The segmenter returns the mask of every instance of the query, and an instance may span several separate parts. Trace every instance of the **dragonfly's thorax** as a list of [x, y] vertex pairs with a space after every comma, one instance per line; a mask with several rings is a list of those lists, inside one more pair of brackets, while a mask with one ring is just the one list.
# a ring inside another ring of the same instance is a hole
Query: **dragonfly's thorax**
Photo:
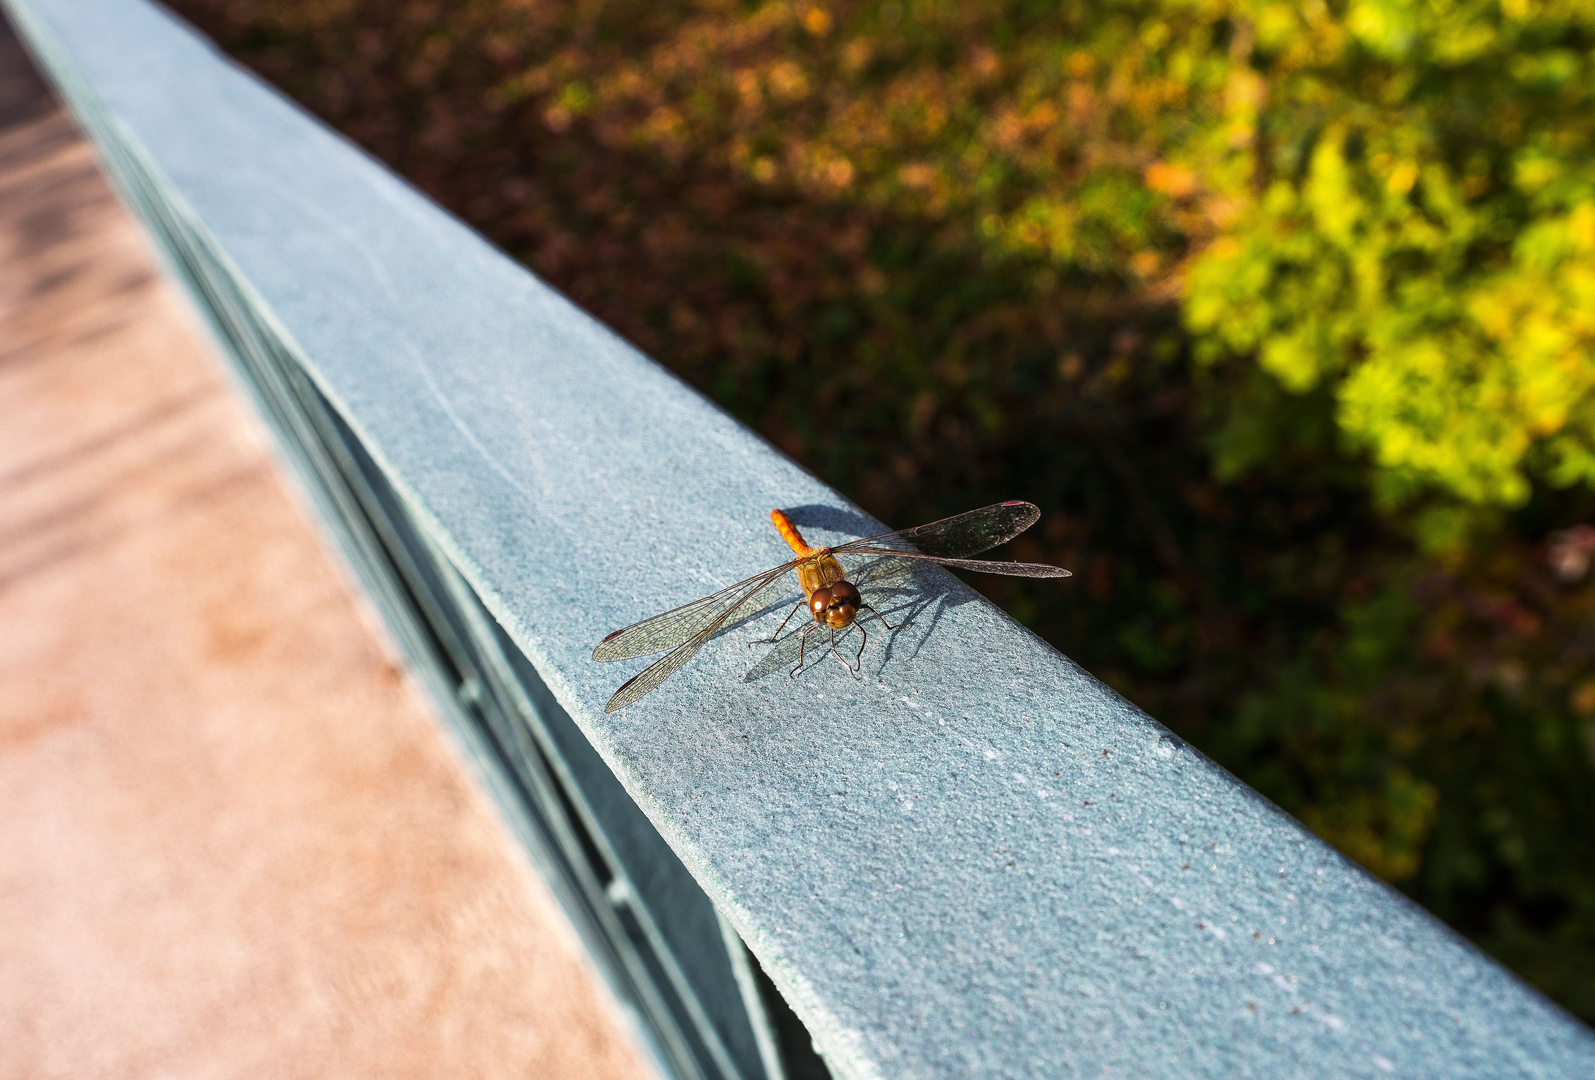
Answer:
[[816, 590], [827, 587], [845, 579], [845, 571], [839, 562], [827, 547], [812, 550], [797, 566], [796, 571], [798, 581], [806, 596], [812, 597]]

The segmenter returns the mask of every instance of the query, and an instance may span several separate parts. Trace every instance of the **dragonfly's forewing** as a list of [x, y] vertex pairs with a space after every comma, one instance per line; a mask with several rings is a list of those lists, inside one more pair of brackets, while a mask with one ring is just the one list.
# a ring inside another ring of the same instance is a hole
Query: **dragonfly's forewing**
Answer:
[[967, 512], [924, 525], [837, 545], [837, 552], [858, 553], [885, 550], [908, 550], [945, 559], [959, 559], [994, 548], [1020, 534], [1038, 521], [1041, 513], [1035, 505], [1021, 501], [1010, 501]]
[[[648, 618], [614, 633], [603, 639], [594, 650], [593, 659], [597, 661], [616, 661], [660, 652], [685, 642], [726, 614], [726, 605], [731, 605], [745, 615], [757, 609], [748, 606], [793, 565], [789, 562], [677, 608]], [[737, 617], [737, 610], [729, 613]]]

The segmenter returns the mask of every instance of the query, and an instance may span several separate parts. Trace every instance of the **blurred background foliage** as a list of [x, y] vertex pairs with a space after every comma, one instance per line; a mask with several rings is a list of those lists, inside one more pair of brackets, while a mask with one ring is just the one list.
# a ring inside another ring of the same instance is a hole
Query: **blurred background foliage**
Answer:
[[1012, 613], [1376, 873], [1408, 893], [1586, 1020], [1595, 1021], [1595, 475], [1595, 11], [1591, 0], [1204, 0], [771, 2], [626, 0], [179, 0], [171, 5], [232, 52], [884, 521], [905, 526], [1010, 496], [1039, 502], [1045, 520], [1012, 554], [1074, 568], [1074, 588], [982, 579], [977, 584]]

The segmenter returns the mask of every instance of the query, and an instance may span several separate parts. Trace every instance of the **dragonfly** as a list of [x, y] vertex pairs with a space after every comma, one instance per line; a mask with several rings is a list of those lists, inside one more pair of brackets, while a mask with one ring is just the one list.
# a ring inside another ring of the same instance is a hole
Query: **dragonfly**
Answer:
[[[839, 556], [883, 558], [1019, 577], [1058, 578], [1072, 576], [1069, 570], [1045, 564], [967, 558], [1010, 541], [1040, 519], [1037, 506], [1018, 500], [1002, 502], [923, 525], [863, 538], [828, 547], [810, 547], [787, 515], [777, 508], [770, 513], [773, 525], [795, 554], [792, 559], [713, 593], [609, 634], [596, 646], [592, 659], [606, 663], [669, 651], [618, 688], [605, 707], [609, 714], [639, 701], [685, 665], [719, 631], [762, 609], [789, 572], [795, 574], [805, 599], [797, 602], [767, 643], [773, 643], [806, 600], [812, 620], [802, 631], [794, 677], [803, 669], [803, 652], [810, 632], [828, 630], [830, 652], [857, 677], [867, 636], [859, 613], [870, 612], [889, 629], [894, 629], [863, 597], [842, 564]], [[856, 665], [851, 665], [835, 650], [835, 632], [856, 625], [861, 636]]]

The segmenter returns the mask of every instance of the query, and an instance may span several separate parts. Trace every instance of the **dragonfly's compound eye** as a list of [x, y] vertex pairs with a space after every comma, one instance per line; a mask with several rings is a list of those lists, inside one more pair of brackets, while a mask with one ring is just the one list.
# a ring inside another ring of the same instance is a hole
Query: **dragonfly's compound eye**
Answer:
[[832, 589], [823, 587], [815, 590], [810, 596], [809, 604], [812, 615], [816, 621], [825, 622], [827, 609], [832, 605], [833, 599]]
[[861, 599], [860, 595], [856, 587], [845, 580], [836, 582], [830, 587], [831, 599], [825, 620], [833, 627], [838, 628], [848, 626], [854, 621]]

